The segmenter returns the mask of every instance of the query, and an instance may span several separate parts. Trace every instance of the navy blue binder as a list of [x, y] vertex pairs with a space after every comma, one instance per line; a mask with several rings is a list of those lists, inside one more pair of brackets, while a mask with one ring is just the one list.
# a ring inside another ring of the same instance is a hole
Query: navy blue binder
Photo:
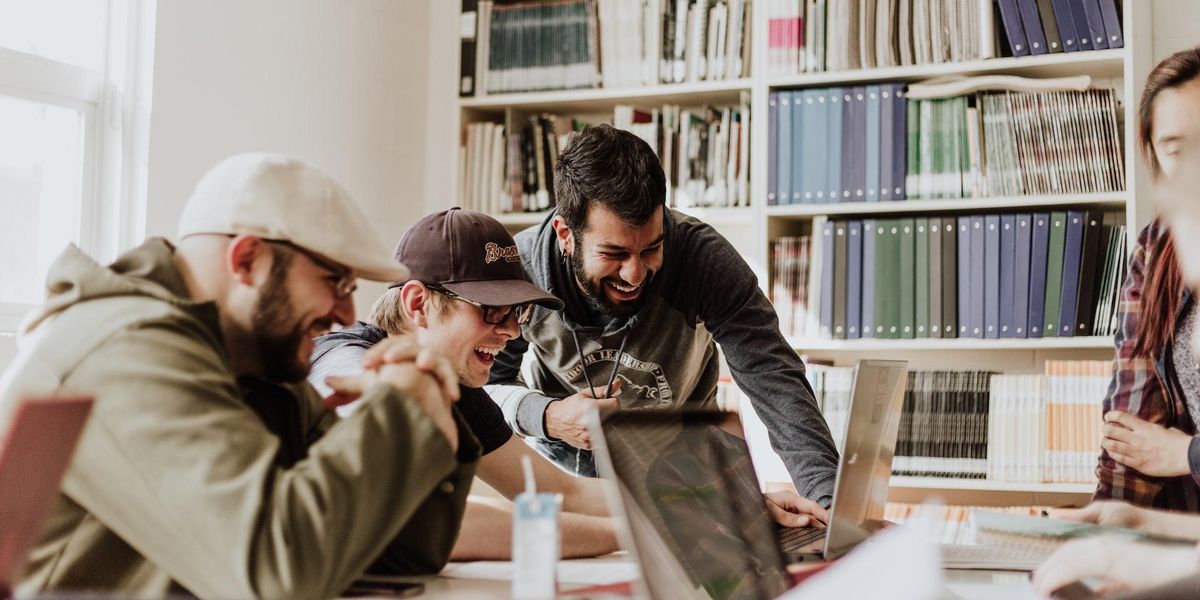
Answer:
[[1123, 31], [1117, 8], [1114, 0], [1099, 0], [1106, 38], [1109, 48], [1123, 48]]
[[1086, 19], [1092, 44], [1092, 49], [1096, 50], [1109, 48], [1103, 17], [1098, 0], [1082, 0]]
[[1069, 52], [1080, 51], [1079, 37], [1076, 32], [1074, 19], [1069, 4], [1070, 0], [1052, 0], [1052, 3], [1064, 51]]
[[833, 334], [833, 311], [835, 240], [834, 231], [835, 223], [831, 221], [826, 221], [821, 232], [822, 240], [821, 290], [820, 307], [820, 336], [824, 338], [831, 338]]
[[860, 289], [861, 304], [860, 336], [871, 338], [877, 337], [875, 330], [875, 253], [876, 243], [875, 219], [866, 219], [861, 222], [862, 240], [861, 291]]
[[787, 91], [780, 91], [778, 95], [777, 113], [779, 126], [778, 139], [778, 153], [779, 157], [777, 175], [777, 204], [783, 205], [791, 203], [791, 184], [793, 164], [792, 157], [792, 149], [793, 145], [791, 120], [792, 116], [791, 104], [793, 92]]
[[1024, 338], [1028, 336], [1028, 311], [1029, 303], [1032, 227], [1031, 214], [1018, 214], [1015, 218], [1015, 241], [1013, 287], [1012, 291], [1013, 317], [1012, 329], [1013, 337]]
[[1084, 6], [1083, 0], [1068, 0], [1076, 35], [1076, 40], [1080, 50], [1085, 51], [1093, 49], [1091, 32]]
[[1027, 330], [1029, 338], [1039, 338], [1043, 337], [1042, 327], [1044, 322], [1044, 308], [1046, 288], [1046, 276], [1048, 260], [1049, 233], [1050, 227], [1048, 213], [1035, 213], [1032, 217], [1032, 226]]
[[957, 226], [957, 287], [958, 291], [957, 306], [958, 337], [962, 338], [971, 337], [970, 326], [970, 319], [972, 298], [971, 275], [970, 269], [971, 261], [971, 218], [967, 216], [959, 216]]
[[980, 215], [972, 215], [970, 219], [970, 227], [969, 282], [971, 289], [971, 302], [968, 317], [969, 337], [984, 338], [985, 316], [985, 261], [986, 233], [984, 229], [984, 217]]
[[984, 255], [984, 338], [994, 339], [999, 337], [1000, 291], [1000, 273], [1001, 269], [1000, 250], [1001, 225], [999, 215], [985, 215], [983, 225], [985, 234]]
[[777, 198], [778, 186], [778, 163], [780, 159], [779, 150], [779, 134], [780, 124], [778, 114], [779, 91], [769, 93], [768, 110], [768, 152], [767, 199], [768, 205], [781, 204]]
[[1015, 0], [998, 0], [1000, 14], [1006, 36], [1013, 54], [1017, 57], [1031, 55], [1025, 31], [1022, 24], [1020, 14]]
[[999, 323], [998, 338], [1011, 338], [1015, 336], [1013, 291], [1014, 287], [1015, 265], [1015, 248], [1016, 236], [1015, 215], [1000, 215], [999, 262]]
[[809, 189], [812, 165], [811, 160], [811, 153], [820, 149], [810, 143], [807, 136], [809, 132], [806, 128], [811, 125], [804, 120], [807, 113], [805, 109], [807, 102], [811, 100], [812, 90], [792, 91], [792, 120], [791, 124], [792, 156], [791, 204], [798, 204], [804, 202], [804, 192]]
[[848, 222], [847, 233], [848, 262], [847, 269], [847, 295], [846, 339], [852, 339], [861, 338], [863, 263], [863, 222], [856, 220]]
[[1079, 286], [1083, 236], [1088, 213], [1080, 211], [1069, 211], [1067, 215], [1063, 260], [1061, 297], [1059, 308], [1058, 337], [1073, 337], [1076, 321], [1076, 308]]
[[1038, 11], [1036, 0], [1017, 0], [1020, 16], [1031, 54], [1034, 55], [1047, 54], [1049, 49]]

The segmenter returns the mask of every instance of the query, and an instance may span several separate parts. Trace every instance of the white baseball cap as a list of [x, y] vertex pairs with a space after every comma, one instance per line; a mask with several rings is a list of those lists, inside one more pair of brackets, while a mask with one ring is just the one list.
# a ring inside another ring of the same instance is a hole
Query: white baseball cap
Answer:
[[409, 270], [391, 257], [391, 253], [377, 236], [368, 220], [342, 186], [320, 169], [300, 159], [282, 154], [248, 153], [232, 156], [218, 163], [201, 178], [182, 213], [178, 233], [180, 239], [197, 234], [253, 235], [268, 240], [285, 241], [329, 258], [353, 270], [356, 276], [375, 281], [403, 281], [409, 277]]

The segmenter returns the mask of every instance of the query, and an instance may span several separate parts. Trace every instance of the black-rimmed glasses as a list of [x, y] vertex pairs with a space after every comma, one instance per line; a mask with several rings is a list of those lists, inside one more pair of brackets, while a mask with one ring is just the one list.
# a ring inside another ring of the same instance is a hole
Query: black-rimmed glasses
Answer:
[[278, 240], [263, 240], [273, 244], [284, 246], [305, 256], [319, 268], [330, 273], [331, 277], [327, 278], [333, 289], [336, 298], [345, 298], [352, 294], [357, 288], [356, 277], [353, 271], [337, 265], [313, 252], [291, 242]]
[[527, 323], [532, 313], [533, 303], [527, 303], [515, 305], [497, 306], [486, 305], [461, 296], [449, 290], [439, 286], [426, 286], [431, 289], [450, 298], [460, 300], [476, 307], [482, 311], [485, 322], [492, 325], [499, 325], [505, 322], [514, 315], [518, 324], [523, 324]]

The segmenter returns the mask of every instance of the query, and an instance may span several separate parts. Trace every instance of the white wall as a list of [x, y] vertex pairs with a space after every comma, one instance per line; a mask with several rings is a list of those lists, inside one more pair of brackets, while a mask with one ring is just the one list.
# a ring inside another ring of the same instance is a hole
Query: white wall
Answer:
[[[149, 168], [147, 235], [173, 235], [179, 214], [196, 181], [208, 168], [227, 155], [248, 151], [286, 152], [307, 158], [337, 177], [364, 209], [388, 248], [392, 247], [405, 227], [424, 213], [426, 113], [431, 0], [207, 0], [203, 2], [166, 1], [158, 4]], [[382, 287], [361, 284], [357, 299], [361, 317]]]
[[1154, 0], [1153, 9], [1153, 43], [1154, 65], [1176, 51], [1200, 45], [1200, 3], [1193, 0]]

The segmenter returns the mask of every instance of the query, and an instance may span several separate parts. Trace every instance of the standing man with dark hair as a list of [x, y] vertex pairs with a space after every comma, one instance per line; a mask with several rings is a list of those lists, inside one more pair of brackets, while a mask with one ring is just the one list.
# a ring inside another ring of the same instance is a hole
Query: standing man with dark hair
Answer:
[[[510, 341], [493, 368], [488, 389], [518, 433], [539, 438], [539, 449], [566, 468], [582, 475], [595, 476], [585, 419], [593, 408], [714, 407], [719, 371], [717, 343], [721, 344], [735, 380], [767, 424], [773, 445], [786, 464], [800, 494], [813, 501], [794, 508], [825, 520], [836, 477], [837, 452], [804, 375], [803, 364], [781, 335], [775, 311], [758, 286], [752, 270], [725, 239], [709, 226], [665, 207], [666, 185], [661, 163], [648, 145], [631, 133], [601, 125], [578, 133], [560, 157], [553, 174], [558, 207], [543, 223], [516, 235], [523, 264], [534, 283], [567, 303], [561, 313], [538, 308], [522, 327], [523, 337]], [[532, 350], [532, 380], [526, 383], [518, 375], [525, 351]]]

